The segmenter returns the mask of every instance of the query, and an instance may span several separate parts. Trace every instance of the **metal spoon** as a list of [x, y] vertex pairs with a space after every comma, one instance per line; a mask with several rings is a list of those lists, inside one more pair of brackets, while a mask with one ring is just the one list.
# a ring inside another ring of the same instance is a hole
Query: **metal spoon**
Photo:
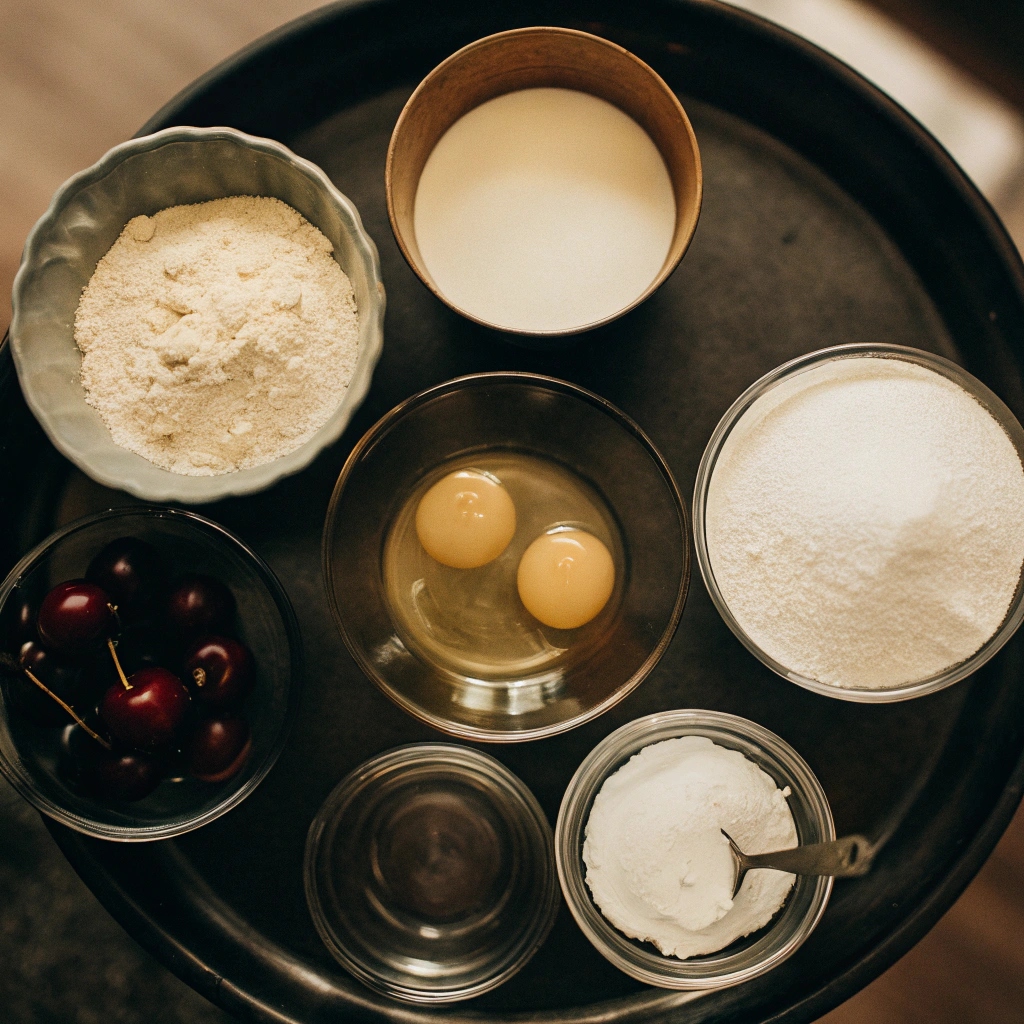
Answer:
[[734, 899], [738, 892], [747, 871], [752, 869], [765, 868], [805, 875], [829, 875], [837, 877], [852, 877], [864, 875], [870, 868], [876, 851], [865, 837], [858, 835], [851, 835], [831, 842], [799, 846], [789, 849], [755, 855], [744, 854], [723, 828], [722, 833], [728, 840], [736, 868], [736, 878], [733, 891]]

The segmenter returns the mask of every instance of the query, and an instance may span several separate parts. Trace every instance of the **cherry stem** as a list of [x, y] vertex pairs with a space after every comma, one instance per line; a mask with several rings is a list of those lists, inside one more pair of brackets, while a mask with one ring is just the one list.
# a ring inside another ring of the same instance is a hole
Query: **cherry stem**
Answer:
[[124, 672], [116, 653], [115, 643], [108, 637], [107, 644], [120, 680], [126, 690], [130, 690], [133, 688], [129, 682]]
[[87, 725], [74, 709], [49, 689], [26, 667], [21, 670], [27, 678], [63, 708], [86, 733], [108, 750], [112, 749], [110, 743]]
[[206, 674], [204, 668], [198, 667], [193, 670], [193, 679], [198, 687], [203, 687], [206, 682]]

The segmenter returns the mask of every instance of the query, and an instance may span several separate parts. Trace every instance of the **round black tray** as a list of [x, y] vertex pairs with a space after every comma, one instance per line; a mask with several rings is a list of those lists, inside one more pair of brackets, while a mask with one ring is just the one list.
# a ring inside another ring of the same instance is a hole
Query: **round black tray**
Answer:
[[[304, 902], [301, 872], [306, 828], [335, 782], [360, 760], [399, 743], [437, 737], [391, 704], [355, 669], [331, 620], [319, 569], [320, 533], [331, 487], [348, 449], [375, 419], [415, 391], [459, 374], [490, 369], [528, 369], [566, 378], [605, 395], [639, 422], [665, 454], [684, 492], [690, 492], [700, 455], [718, 418], [748, 383], [786, 359], [826, 344], [888, 341], [936, 351], [966, 365], [1024, 419], [1024, 268], [990, 209], [935, 142], [910, 118], [842, 64], [760, 20], [711, 2], [423, 3], [419, 0], [376, 0], [328, 7], [268, 37], [189, 87], [144, 128], [224, 124], [279, 139], [322, 166], [359, 208], [380, 251], [389, 299], [384, 354], [367, 400], [342, 440], [304, 473], [255, 498], [228, 501], [205, 509], [258, 549], [281, 577], [300, 615], [309, 666], [304, 707], [278, 766], [245, 805], [202, 830], [168, 843], [128, 846], [93, 841], [50, 824], [52, 833], [86, 882], [132, 935], [201, 993], [247, 1019], [281, 1022], [387, 1018], [412, 1024], [438, 1016], [390, 1002], [363, 989], [338, 967], [317, 938]], [[528, 352], [456, 316], [432, 297], [403, 262], [388, 225], [383, 190], [384, 159], [392, 125], [408, 93], [429, 69], [461, 45], [493, 31], [531, 24], [576, 26], [612, 38], [648, 61], [678, 91], [695, 125], [705, 169], [705, 210], [684, 263], [656, 296], [628, 316], [557, 355]], [[596, 741], [629, 719], [664, 708], [706, 707], [745, 715], [778, 732], [805, 756], [827, 789], [840, 832], [860, 831], [888, 842], [869, 877], [839, 884], [819, 929], [791, 960], [750, 984], [697, 997], [645, 989], [611, 967], [589, 946], [564, 907], [546, 945], [523, 972], [495, 992], [440, 1014], [458, 1020], [600, 1021], [627, 1020], [807, 1021], [864, 985], [910, 947], [955, 899], [993, 847], [1019, 801], [1024, 774], [1024, 637], [1017, 638], [979, 674], [941, 693], [895, 706], [853, 705], [815, 695], [778, 679], [746, 652], [721, 621], [696, 577], [678, 634], [656, 671], [633, 695], [600, 719], [554, 740], [490, 749], [531, 787], [552, 819], [569, 776]], [[127, 498], [91, 484], [57, 456], [25, 413], [5, 353], [0, 365], [0, 472], [19, 486], [0, 488], [0, 543], [5, 564], [60, 522]]]

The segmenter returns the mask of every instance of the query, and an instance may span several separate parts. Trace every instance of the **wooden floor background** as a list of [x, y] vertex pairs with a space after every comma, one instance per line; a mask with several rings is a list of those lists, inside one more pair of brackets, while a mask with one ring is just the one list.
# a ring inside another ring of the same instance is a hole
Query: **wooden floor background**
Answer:
[[[0, 328], [9, 321], [11, 285], [25, 236], [61, 182], [131, 134], [158, 108], [191, 80], [257, 36], [319, 5], [313, 0], [0, 0]], [[111, 921], [67, 865], [33, 814], [0, 782], [0, 1024], [218, 1022], [228, 1019], [145, 956]], [[1024, 815], [1021, 811], [974, 883], [926, 938], [876, 982], [822, 1020], [828, 1024], [1020, 1024], [1024, 1021]], [[1024, 214], [1011, 227], [1020, 242], [1024, 237]]]

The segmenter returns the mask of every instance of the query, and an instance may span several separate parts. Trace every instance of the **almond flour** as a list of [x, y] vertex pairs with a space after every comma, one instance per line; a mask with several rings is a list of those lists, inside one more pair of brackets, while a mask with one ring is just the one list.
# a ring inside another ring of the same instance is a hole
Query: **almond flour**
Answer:
[[165, 469], [192, 477], [217, 475], [267, 463], [297, 449], [327, 421], [344, 396], [356, 364], [358, 320], [351, 283], [333, 257], [329, 239], [291, 207], [274, 198], [241, 196], [170, 208], [131, 220], [99, 264], [84, 292], [75, 318], [75, 339], [83, 355], [81, 377], [88, 403], [98, 410], [116, 443]]

